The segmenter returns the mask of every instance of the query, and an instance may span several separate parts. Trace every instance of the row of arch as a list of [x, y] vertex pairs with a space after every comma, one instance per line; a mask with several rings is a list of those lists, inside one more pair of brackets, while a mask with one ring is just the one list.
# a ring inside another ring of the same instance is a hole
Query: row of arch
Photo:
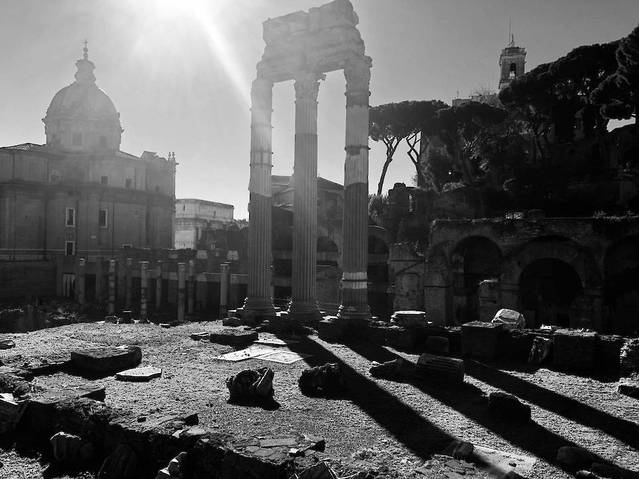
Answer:
[[432, 246], [427, 264], [425, 287], [450, 286], [450, 297], [444, 309], [448, 309], [447, 321], [457, 323], [479, 319], [480, 301], [478, 288], [481, 281], [488, 279], [499, 279], [501, 294], [500, 301], [508, 307], [517, 308], [527, 316], [531, 326], [546, 324], [576, 327], [588, 327], [621, 333], [632, 333], [639, 330], [639, 235], [632, 235], [612, 244], [599, 254], [600, 260], [596, 260], [595, 252], [569, 238], [558, 236], [541, 237], [516, 247], [501, 247], [493, 240], [483, 236], [468, 236], [449, 249], [444, 244]]

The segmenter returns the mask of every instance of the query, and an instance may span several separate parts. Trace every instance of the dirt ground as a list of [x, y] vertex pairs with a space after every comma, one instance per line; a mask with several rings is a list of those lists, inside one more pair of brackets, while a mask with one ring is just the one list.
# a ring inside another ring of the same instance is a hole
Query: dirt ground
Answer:
[[[143, 349], [142, 365], [162, 367], [162, 377], [146, 383], [121, 382], [112, 377], [91, 381], [64, 373], [35, 377], [34, 384], [45, 387], [77, 386], [91, 383], [105, 386], [107, 405], [131, 411], [146, 420], [181, 412], [197, 412], [202, 427], [243, 437], [288, 435], [292, 433], [314, 434], [326, 438], [326, 453], [340, 471], [375, 468], [389, 477], [426, 477], [415, 472], [433, 453], [439, 452], [451, 439], [458, 438], [482, 446], [537, 458], [529, 479], [573, 477], [555, 466], [556, 449], [564, 445], [578, 445], [628, 470], [639, 471], [639, 401], [616, 393], [616, 382], [565, 374], [545, 369], [534, 371], [501, 369], [473, 361], [466, 362], [466, 382], [463, 388], [450, 388], [421, 381], [401, 382], [374, 379], [367, 373], [372, 361], [384, 361], [401, 355], [414, 361], [416, 357], [364, 342], [345, 345], [327, 343], [315, 337], [301, 338], [288, 348], [313, 356], [290, 365], [254, 359], [234, 363], [217, 360], [216, 356], [231, 351], [232, 347], [190, 339], [190, 333], [221, 329], [219, 322], [205, 322], [164, 329], [156, 325], [78, 324], [5, 337], [14, 337], [16, 348], [0, 352], [0, 359], [6, 365], [19, 366], [30, 358], [64, 355], [75, 349], [105, 345], [136, 344]], [[268, 365], [275, 371], [274, 386], [278, 409], [270, 410], [228, 404], [225, 378], [242, 370]], [[336, 361], [341, 362], [349, 383], [349, 394], [343, 399], [308, 398], [300, 393], [297, 382], [302, 370], [308, 367]], [[525, 426], [505, 424], [490, 417], [486, 408], [486, 395], [497, 389], [516, 395], [532, 406], [532, 424]], [[37, 460], [20, 457], [11, 450], [0, 451], [0, 478], [21, 476], [5, 475], [14, 465], [28, 469], [25, 478], [42, 478]]]

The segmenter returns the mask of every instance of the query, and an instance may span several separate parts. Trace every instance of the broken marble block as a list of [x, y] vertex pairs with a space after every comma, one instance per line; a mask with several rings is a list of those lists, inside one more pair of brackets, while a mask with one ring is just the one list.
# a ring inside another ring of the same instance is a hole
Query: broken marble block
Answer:
[[389, 361], [383, 363], [373, 362], [369, 370], [371, 376], [378, 378], [396, 380], [401, 380], [409, 377], [413, 375], [415, 371], [415, 366], [413, 363], [401, 358], [397, 358], [397, 359]]
[[116, 379], [123, 381], [138, 382], [147, 382], [154, 378], [160, 377], [162, 373], [162, 369], [156, 367], [146, 366], [144, 367], [135, 368], [122, 371], [116, 374]]
[[83, 374], [99, 376], [104, 376], [113, 374], [117, 372], [132, 368], [140, 364], [142, 356], [141, 349], [137, 346], [128, 345], [128, 346], [94, 348], [79, 350], [71, 352], [71, 364], [73, 368]]
[[247, 369], [240, 372], [236, 376], [231, 376], [225, 381], [230, 394], [229, 402], [258, 402], [272, 400], [274, 394], [274, 390], [272, 384], [274, 373], [269, 367], [264, 367], [256, 370]]
[[258, 339], [258, 335], [257, 331], [232, 329], [223, 329], [223, 330], [212, 332], [210, 334], [210, 342], [242, 348], [254, 342]]
[[408, 310], [406, 311], [398, 311], [394, 313], [391, 317], [391, 322], [400, 326], [407, 327], [418, 327], [427, 325], [425, 311], [416, 311]]
[[500, 309], [495, 315], [492, 320], [492, 323], [499, 324], [503, 324], [505, 329], [523, 329], [526, 325], [526, 321], [524, 315], [523, 315], [517, 311], [509, 309]]
[[460, 384], [464, 382], [464, 377], [465, 373], [463, 360], [425, 353], [420, 356], [417, 362], [417, 373], [424, 379], [455, 384]]
[[92, 460], [95, 452], [92, 444], [84, 441], [78, 436], [61, 431], [50, 437], [50, 442], [52, 449], [54, 459], [57, 463], [74, 465]]
[[492, 415], [500, 419], [509, 421], [509, 422], [521, 424], [529, 422], [531, 418], [531, 407], [528, 405], [521, 402], [516, 396], [499, 391], [489, 393], [488, 409]]
[[323, 397], [340, 396], [346, 389], [346, 384], [342, 370], [339, 364], [335, 363], [326, 363], [326, 364], [304, 370], [301, 375], [298, 381], [299, 386], [302, 393], [308, 396]]

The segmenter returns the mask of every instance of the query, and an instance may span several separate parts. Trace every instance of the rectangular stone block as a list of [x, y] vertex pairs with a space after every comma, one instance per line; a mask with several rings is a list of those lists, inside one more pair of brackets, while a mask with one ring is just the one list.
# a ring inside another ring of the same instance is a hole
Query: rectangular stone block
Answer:
[[474, 321], [462, 325], [462, 352], [463, 356], [485, 359], [493, 359], [497, 357], [499, 353], [499, 337], [503, 327], [501, 324], [489, 323]]
[[592, 371], [595, 364], [595, 351], [597, 334], [593, 332], [584, 332], [566, 329], [558, 329], [553, 336], [553, 364], [556, 369], [578, 371]]

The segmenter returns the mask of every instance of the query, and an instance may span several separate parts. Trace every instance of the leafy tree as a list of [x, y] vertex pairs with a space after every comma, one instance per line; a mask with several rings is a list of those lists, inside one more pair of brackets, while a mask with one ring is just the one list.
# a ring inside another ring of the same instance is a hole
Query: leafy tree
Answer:
[[615, 54], [617, 70], [609, 76], [592, 92], [591, 97], [594, 102], [602, 105], [601, 112], [608, 118], [622, 119], [635, 118], [635, 123], [639, 126], [639, 25], [629, 35], [620, 41]]
[[418, 186], [422, 186], [426, 183], [420, 165], [420, 160], [428, 146], [427, 134], [435, 129], [436, 121], [436, 111], [448, 105], [438, 100], [428, 101], [406, 101], [381, 105], [371, 108], [370, 115], [369, 135], [373, 141], [382, 141], [386, 148], [386, 158], [378, 184], [377, 194], [382, 195], [383, 185], [388, 168], [393, 159], [398, 146], [404, 140], [408, 148], [408, 156], [416, 169]]
[[369, 135], [373, 141], [382, 141], [386, 148], [386, 159], [384, 163], [378, 184], [377, 193], [378, 196], [382, 195], [384, 181], [389, 166], [392, 161], [397, 148], [407, 133], [405, 129], [401, 114], [401, 110], [396, 103], [389, 103], [370, 108], [370, 114]]
[[404, 138], [408, 149], [407, 153], [416, 170], [416, 183], [418, 187], [423, 187], [427, 186], [427, 179], [424, 173], [425, 169], [422, 163], [429, 144], [429, 138], [438, 131], [439, 124], [437, 112], [449, 106], [438, 100], [431, 100], [429, 101], [422, 101], [404, 102], [404, 113], [410, 133]]
[[504, 121], [507, 115], [505, 110], [481, 103], [475, 102], [469, 102], [462, 105], [439, 110], [437, 116], [436, 132], [445, 144], [450, 154], [453, 158], [453, 162], [460, 172], [464, 181], [468, 184], [474, 183], [475, 169], [468, 154], [468, 148], [478, 135], [485, 129]]
[[567, 110], [566, 114], [574, 116], [577, 111], [581, 110], [584, 121], [584, 132], [588, 137], [593, 131], [600, 134], [605, 132], [608, 120], [599, 113], [597, 107], [591, 100], [591, 94], [602, 82], [616, 70], [617, 64], [615, 57], [615, 52], [619, 45], [619, 40], [609, 43], [580, 46], [551, 64], [549, 72], [554, 82], [554, 93], [561, 104]]

